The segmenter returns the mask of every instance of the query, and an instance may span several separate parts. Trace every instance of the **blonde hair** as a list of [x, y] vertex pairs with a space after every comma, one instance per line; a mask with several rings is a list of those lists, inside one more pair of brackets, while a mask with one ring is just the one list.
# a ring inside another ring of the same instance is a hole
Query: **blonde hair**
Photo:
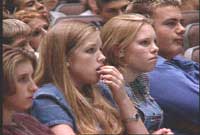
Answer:
[[12, 44], [17, 36], [27, 36], [31, 34], [31, 30], [29, 26], [23, 22], [19, 20], [15, 19], [4, 19], [3, 22], [3, 43], [6, 44], [10, 44], [8, 45]]
[[30, 61], [32, 64], [34, 70], [36, 67], [37, 61], [36, 63], [36, 58], [33, 52], [31, 52], [23, 48], [17, 48], [6, 45], [3, 45], [3, 87], [4, 85], [3, 94], [5, 96], [12, 95], [16, 92], [15, 91], [16, 88], [14, 80], [14, 75], [15, 69], [18, 64], [22, 62]]
[[[92, 89], [90, 97], [93, 102], [88, 101], [84, 94], [82, 90], [77, 89], [72, 81], [67, 65], [67, 60], [76, 48], [78, 48], [85, 41], [87, 41], [87, 39], [90, 35], [99, 33], [96, 28], [88, 24], [82, 22], [74, 21], [62, 21], [57, 24], [50, 29], [42, 42], [39, 51], [40, 55], [39, 60], [39, 65], [36, 71], [36, 75], [35, 79], [36, 83], [40, 86], [46, 83], [53, 83], [64, 95], [67, 101], [69, 102], [76, 117], [76, 124], [78, 128], [78, 132], [82, 134], [97, 134], [101, 133], [118, 134], [122, 132], [123, 128], [117, 110], [113, 108], [101, 94], [99, 90], [94, 90], [97, 86], [88, 86]], [[102, 128], [103, 132], [99, 131], [98, 125]]]
[[127, 46], [131, 44], [131, 43], [134, 39], [135, 38], [137, 33], [143, 25], [143, 24], [148, 23], [146, 24], [151, 24], [152, 22], [151, 20], [147, 18], [142, 15], [138, 14], [123, 14], [125, 15], [120, 15], [115, 17], [110, 20], [102, 27], [100, 37], [101, 35], [102, 43], [103, 43], [102, 48], [103, 52], [107, 59], [106, 58], [107, 62], [108, 63], [116, 67], [121, 70], [124, 70], [121, 68], [125, 67], [126, 64], [124, 60], [124, 57], [121, 57], [118, 52], [117, 54], [116, 51], [116, 49], [119, 53], [121, 51], [124, 52]]

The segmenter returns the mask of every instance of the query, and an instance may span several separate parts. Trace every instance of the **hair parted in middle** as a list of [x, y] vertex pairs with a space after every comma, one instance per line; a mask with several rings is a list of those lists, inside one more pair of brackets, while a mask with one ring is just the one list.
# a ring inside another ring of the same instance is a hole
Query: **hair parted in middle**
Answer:
[[145, 23], [152, 24], [152, 20], [142, 15], [138, 14], [125, 14], [123, 15], [122, 15], [114, 17], [110, 20], [102, 27], [100, 37], [101, 35], [102, 43], [103, 43], [102, 47], [104, 55], [107, 57], [107, 63], [108, 63], [122, 70], [125, 65], [123, 58], [119, 55], [115, 53], [116, 48], [120, 53], [121, 50], [122, 54], [124, 52], [126, 47], [129, 46], [136, 36], [137, 33], [140, 29]]
[[71, 54], [80, 46], [89, 39], [91, 35], [99, 34], [99, 30], [94, 26], [78, 21], [67, 20], [69, 21], [62, 21], [58, 23], [49, 30], [42, 41], [41, 45], [39, 49], [40, 56], [38, 66], [36, 70], [36, 75], [35, 80], [37, 85], [40, 86], [46, 83], [52, 83], [64, 94], [65, 98], [69, 103], [76, 117], [76, 121], [79, 133], [82, 134], [97, 134], [102, 133], [99, 129], [97, 125], [100, 124], [102, 128], [104, 133], [117, 134], [122, 133], [124, 129], [122, 125], [119, 113], [115, 108], [111, 106], [109, 102], [102, 96], [100, 92], [96, 86], [91, 84], [89, 87], [91, 91], [91, 97], [94, 102], [89, 102], [85, 96], [82, 90], [76, 88], [72, 80], [68, 66], [68, 60]]

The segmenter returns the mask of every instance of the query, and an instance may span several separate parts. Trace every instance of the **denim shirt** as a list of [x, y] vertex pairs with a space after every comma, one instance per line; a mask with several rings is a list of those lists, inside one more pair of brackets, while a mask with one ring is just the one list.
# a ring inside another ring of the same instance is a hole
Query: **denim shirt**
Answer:
[[[187, 134], [191, 134], [196, 129], [200, 129], [200, 125], [199, 100], [199, 63], [192, 61], [186, 59], [180, 56], [177, 56], [170, 60], [168, 60], [160, 56], [159, 57], [155, 69], [149, 73], [150, 83], [150, 93], [152, 97], [154, 97], [157, 102], [164, 111], [164, 126], [172, 129], [176, 133]], [[193, 131], [190, 130], [193, 129]], [[196, 124], [196, 128], [195, 127]]]
[[[141, 100], [140, 100], [139, 96], [134, 94], [134, 91], [128, 84], [125, 88], [127, 94], [135, 105], [146, 127], [149, 131], [150, 132], [157, 130], [161, 126], [163, 119], [163, 112], [159, 106], [156, 102], [149, 94], [149, 87], [145, 85], [145, 88], [138, 89], [141, 93], [141, 96], [145, 98]], [[108, 89], [105, 91], [108, 91], [112, 96], [112, 94], [109, 88], [106, 84], [100, 82], [99, 85], [100, 88], [103, 89]], [[143, 74], [136, 79], [137, 80], [139, 80], [141, 84], [142, 83], [144, 84], [142, 81], [143, 78], [144, 80], [144, 76], [147, 77], [146, 74]], [[113, 98], [111, 96], [111, 101], [116, 108], [117, 106]], [[148, 83], [148, 80], [145, 80], [145, 82], [146, 83]], [[137, 81], [136, 83], [138, 83]], [[136, 90], [136, 87], [135, 88]]]
[[160, 128], [163, 120], [163, 112], [162, 110], [155, 100], [150, 96], [149, 91], [149, 84], [148, 77], [146, 74], [142, 74], [136, 78], [131, 84], [127, 84], [126, 87], [127, 91], [129, 91], [129, 96], [133, 102], [136, 106], [141, 117], [145, 125], [149, 132], [155, 131], [156, 130]]
[[[33, 105], [30, 111], [32, 115], [38, 119], [41, 123], [45, 124], [50, 127], [60, 124], [66, 124], [70, 126], [76, 133], [77, 131], [76, 118], [75, 114], [73, 114], [71, 107], [60, 90], [54, 85], [50, 83], [44, 85], [38, 89], [34, 95], [34, 98]], [[112, 103], [114, 103], [114, 101], [112, 101], [112, 97], [109, 92], [105, 88], [101, 88], [102, 95], [103, 95]]]

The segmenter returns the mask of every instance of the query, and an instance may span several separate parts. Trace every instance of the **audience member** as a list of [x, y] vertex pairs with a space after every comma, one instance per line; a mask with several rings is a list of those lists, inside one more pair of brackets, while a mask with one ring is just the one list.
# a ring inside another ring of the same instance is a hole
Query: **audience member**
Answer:
[[15, 19], [4, 19], [3, 22], [3, 44], [6, 44], [11, 46], [25, 48], [29, 50], [30, 51], [34, 51], [32, 47], [30, 45], [29, 40], [31, 32], [31, 30], [29, 26], [23, 22], [19, 20]]
[[36, 59], [34, 53], [22, 48], [13, 47], [9, 46], [3, 45], [3, 75], [4, 73], [3, 80], [3, 92], [2, 90], [3, 98], [3, 134], [6, 135], [30, 135], [32, 134], [37, 135], [50, 135], [54, 134], [52, 132], [47, 126], [43, 125], [37, 120], [31, 116], [25, 113], [24, 113], [27, 109], [31, 107], [34, 93], [37, 89], [37, 87], [32, 78], [36, 64]]
[[46, 16], [48, 16], [48, 12], [46, 8], [42, 3], [37, 0], [6, 0], [5, 3], [5, 9], [7, 9], [11, 14], [15, 14], [15, 12], [22, 10], [28, 11], [32, 10], [30, 11], [36, 11]]
[[49, 25], [49, 20], [46, 16], [42, 15], [35, 11], [26, 11], [23, 10], [16, 12], [15, 15], [16, 18], [24, 22], [30, 26], [32, 30], [31, 38], [30, 40], [30, 44], [35, 51], [37, 51], [40, 44], [40, 42], [46, 33], [48, 29]]
[[132, 8], [133, 12], [138, 13], [142, 13], [150, 16], [153, 20], [153, 24], [157, 37], [157, 44], [159, 48], [159, 56], [155, 70], [149, 73], [150, 79], [150, 93], [155, 99], [164, 111], [164, 126], [170, 128], [174, 130], [175, 134], [181, 133], [182, 134], [196, 134], [200, 132], [199, 125], [200, 127], [199, 110], [199, 64], [195, 62], [187, 60], [179, 55], [183, 49], [183, 35], [186, 29], [181, 25], [182, 17], [180, 7], [181, 5], [179, 0], [159, 0], [139, 0], [133, 2]]
[[[105, 66], [104, 63], [105, 58], [100, 49], [102, 44], [100, 38], [98, 29], [94, 26], [82, 22], [74, 21], [62, 21], [57, 24], [48, 31], [43, 41], [39, 50], [40, 54], [38, 67], [36, 70], [36, 75], [35, 80], [40, 88], [36, 93], [34, 103], [32, 110], [32, 114], [38, 118], [43, 123], [48, 125], [54, 133], [58, 135], [67, 133], [70, 134], [118, 134], [123, 133], [125, 129], [127, 133], [132, 134], [143, 133], [144, 135], [147, 131], [141, 120], [138, 116], [137, 111], [124, 89], [124, 80], [122, 74], [117, 69], [112, 66]], [[99, 89], [96, 85], [100, 78], [101, 80], [110, 87], [112, 94], [106, 89]], [[115, 100], [115, 105], [113, 100]]]
[[110, 19], [115, 16], [125, 13], [127, 7], [129, 3], [129, 1], [127, 0], [96, 0], [97, 9], [96, 14], [100, 16], [101, 17], [102, 17], [104, 23], [105, 23]]
[[161, 125], [163, 117], [163, 113], [159, 106], [155, 101], [149, 94], [148, 78], [146, 74], [141, 74], [149, 71], [153, 69], [156, 63], [158, 48], [155, 43], [156, 39], [155, 32], [151, 24], [151, 21], [143, 16], [138, 14], [131, 14], [129, 15], [122, 15], [115, 17], [111, 19], [102, 27], [101, 32], [101, 38], [103, 43], [102, 50], [107, 59], [107, 63], [111, 65], [116, 67], [123, 75], [125, 79], [127, 89], [131, 92], [131, 96], [132, 100], [137, 107], [141, 117], [149, 131], [150, 132], [157, 130], [156, 132], [153, 132], [153, 134], [172, 134], [171, 130], [165, 128], [158, 130]]

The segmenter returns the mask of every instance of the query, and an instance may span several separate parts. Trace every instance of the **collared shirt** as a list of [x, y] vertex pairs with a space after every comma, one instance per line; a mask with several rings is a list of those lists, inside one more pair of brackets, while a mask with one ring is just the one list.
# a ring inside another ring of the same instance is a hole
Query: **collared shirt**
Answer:
[[[38, 89], [34, 95], [34, 100], [33, 105], [30, 111], [32, 115], [36, 117], [41, 123], [45, 124], [50, 127], [60, 124], [66, 124], [70, 126], [75, 132], [78, 132], [76, 122], [76, 117], [74, 113], [73, 114], [72, 109], [69, 103], [65, 98], [61, 91], [54, 85], [50, 83], [42, 85], [43, 86]], [[112, 96], [108, 90], [104, 88], [100, 88], [100, 90], [102, 93], [102, 95], [106, 97], [112, 103], [114, 103]]]
[[[172, 129], [176, 133], [191, 133], [196, 130], [195, 125], [198, 127], [200, 127], [199, 100], [199, 63], [194, 62], [186, 59], [180, 56], [176, 56], [171, 61], [167, 60], [160, 56], [159, 57], [155, 69], [149, 73], [150, 85], [150, 93], [154, 98], [163, 110], [164, 112], [164, 126]], [[190, 125], [194, 125], [194, 126], [190, 127]]]

